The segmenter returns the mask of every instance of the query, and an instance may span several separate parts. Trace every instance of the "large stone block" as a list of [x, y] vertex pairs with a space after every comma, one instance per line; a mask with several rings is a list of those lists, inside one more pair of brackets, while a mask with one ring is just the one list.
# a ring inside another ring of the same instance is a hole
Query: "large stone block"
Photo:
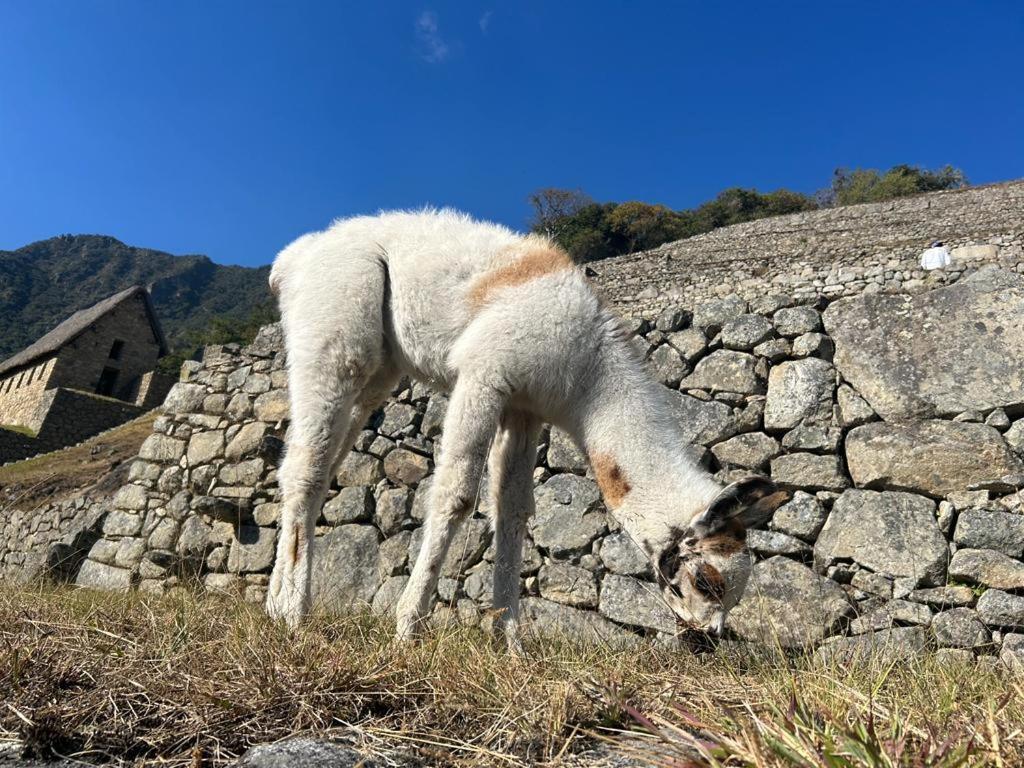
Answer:
[[853, 608], [842, 589], [834, 582], [819, 576], [805, 566], [781, 556], [777, 556], [755, 564], [742, 599], [728, 616], [727, 626], [744, 639], [773, 645], [778, 644], [786, 648], [797, 648], [811, 646], [837, 631], [842, 621], [853, 613]]
[[826, 513], [820, 502], [812, 495], [802, 491], [797, 491], [789, 502], [780, 507], [775, 511], [771, 523], [771, 528], [808, 541], [814, 541], [826, 521]]
[[176, 414], [183, 414], [201, 412], [203, 407], [203, 403], [207, 395], [206, 387], [198, 384], [182, 383], [177, 383], [172, 386], [165, 399], [162, 408], [165, 413]]
[[404, 448], [400, 448], [388, 453], [384, 460], [383, 466], [385, 474], [392, 482], [411, 486], [415, 486], [430, 473], [432, 466], [431, 460], [420, 454]]
[[224, 453], [225, 439], [223, 429], [194, 433], [189, 441], [186, 455], [189, 466], [194, 467], [211, 461], [216, 458], [221, 458]]
[[[487, 521], [479, 518], [470, 518], [461, 524], [452, 541], [442, 566], [441, 577], [456, 578], [470, 569], [480, 561], [490, 542], [491, 533]], [[409, 562], [414, 564], [422, 543], [423, 526], [413, 530], [409, 545]]]
[[253, 407], [256, 419], [270, 423], [275, 423], [289, 419], [289, 403], [287, 390], [279, 389], [263, 393], [258, 396]]
[[773, 458], [779, 454], [780, 450], [779, 442], [766, 434], [758, 432], [752, 432], [735, 436], [712, 447], [712, 452], [722, 466], [728, 465], [752, 469], [761, 469]]
[[967, 648], [971, 649], [986, 646], [991, 642], [991, 636], [988, 630], [975, 611], [969, 608], [955, 608], [935, 615], [932, 622], [932, 628], [938, 647], [943, 648]]
[[130, 570], [100, 563], [90, 559], [85, 559], [75, 581], [78, 586], [100, 590], [122, 592], [127, 591], [131, 588], [132, 575]]
[[989, 509], [967, 509], [960, 514], [957, 522], [954, 539], [957, 545], [964, 548], [993, 549], [1011, 557], [1021, 558], [1024, 554], [1024, 515], [1007, 513]]
[[241, 573], [256, 572], [267, 570], [273, 565], [277, 535], [277, 529], [265, 528], [252, 525], [240, 525], [231, 545], [228, 562], [228, 569], [233, 572]]
[[262, 422], [253, 422], [243, 426], [231, 440], [224, 452], [225, 458], [230, 461], [237, 461], [255, 454], [260, 447], [262, 440], [268, 429], [267, 423]]
[[950, 416], [969, 410], [986, 411], [999, 407], [1018, 410], [1024, 401], [1024, 325], [1024, 277], [994, 268], [985, 268], [951, 286], [915, 295], [878, 294], [834, 302], [824, 314], [825, 325], [836, 344], [835, 364], [845, 378], [865, 397], [875, 411], [888, 420]]
[[692, 374], [682, 381], [682, 387], [689, 389], [700, 389], [748, 394], [763, 394], [765, 390], [765, 367], [755, 356], [742, 352], [731, 350], [717, 350], [697, 363]]
[[826, 663], [835, 663], [848, 664], [858, 661], [881, 660], [888, 664], [894, 661], [908, 660], [918, 657], [928, 649], [930, 642], [929, 630], [921, 626], [901, 627], [855, 636], [832, 638], [818, 649], [816, 656]]
[[1024, 589], [1024, 563], [993, 550], [973, 549], [959, 549], [953, 556], [949, 565], [949, 576], [960, 579], [995, 588], [1013, 590]]
[[934, 503], [925, 498], [906, 493], [851, 490], [844, 492], [835, 503], [826, 523], [819, 535], [814, 549], [815, 563], [820, 570], [836, 560], [851, 559], [875, 572], [894, 577], [910, 577], [923, 586], [936, 586], [944, 583], [948, 556], [948, 545], [936, 522]]
[[370, 486], [352, 486], [342, 488], [335, 497], [327, 502], [322, 509], [323, 516], [328, 523], [334, 525], [357, 522], [369, 519], [374, 510], [374, 497]]
[[599, 607], [601, 614], [620, 623], [649, 628], [672, 634], [676, 633], [677, 625], [675, 614], [669, 609], [661, 595], [659, 587], [652, 583], [625, 576], [609, 574], [602, 580]]
[[595, 538], [606, 530], [607, 521], [601, 507], [600, 494], [595, 484], [588, 479], [569, 474], [561, 474], [551, 478], [535, 492], [536, 512], [529, 522], [531, 535], [537, 544], [550, 550], [553, 554], [560, 555], [588, 547]]
[[547, 464], [555, 472], [566, 471], [578, 474], [585, 474], [589, 465], [587, 458], [568, 433], [557, 427], [552, 427], [550, 434], [547, 452]]
[[600, 557], [605, 567], [611, 572], [622, 575], [645, 575], [651, 567], [647, 554], [633, 540], [626, 532], [618, 532], [606, 536], [601, 543]]
[[639, 638], [634, 634], [620, 627], [592, 611], [573, 608], [536, 597], [522, 599], [521, 606], [521, 621], [526, 632], [546, 637], [556, 637], [572, 643], [620, 647], [636, 645]]
[[846, 456], [851, 475], [858, 486], [880, 489], [904, 490], [942, 497], [952, 492], [965, 489], [971, 484], [998, 479], [1003, 476], [1024, 471], [1021, 461], [1010, 451], [998, 431], [983, 424], [931, 420], [898, 424], [878, 422], [857, 427], [850, 432], [846, 441]]
[[979, 598], [977, 607], [978, 613], [987, 625], [1000, 628], [1013, 628], [1024, 629], [1024, 596], [1009, 593], [996, 589], [988, 589]]
[[682, 432], [684, 442], [696, 445], [709, 446], [728, 438], [737, 433], [736, 420], [731, 409], [720, 401], [706, 401], [684, 394], [673, 397], [674, 411]]
[[549, 560], [541, 568], [538, 575], [538, 583], [542, 597], [560, 603], [577, 607], [595, 607], [597, 603], [597, 585], [593, 574], [588, 570], [564, 562]]
[[313, 602], [329, 611], [341, 611], [369, 606], [382, 582], [379, 570], [379, 547], [377, 530], [371, 526], [353, 524], [340, 526], [317, 538], [314, 545], [316, 562], [312, 576]]
[[337, 474], [337, 482], [343, 487], [366, 485], [371, 486], [383, 479], [385, 475], [382, 460], [368, 454], [351, 451], [342, 461]]
[[835, 386], [835, 372], [831, 364], [818, 358], [809, 358], [782, 363], [774, 367], [769, 376], [764, 421], [766, 430], [789, 430], [801, 424], [828, 425], [832, 416], [832, 403]]
[[176, 462], [184, 455], [186, 445], [184, 441], [156, 433], [146, 438], [139, 450], [139, 457], [146, 460], [165, 463]]
[[771, 462], [771, 476], [780, 485], [812, 490], [841, 491], [849, 486], [849, 481], [844, 473], [839, 457], [832, 455], [820, 455], [808, 453], [795, 453], [776, 457]]

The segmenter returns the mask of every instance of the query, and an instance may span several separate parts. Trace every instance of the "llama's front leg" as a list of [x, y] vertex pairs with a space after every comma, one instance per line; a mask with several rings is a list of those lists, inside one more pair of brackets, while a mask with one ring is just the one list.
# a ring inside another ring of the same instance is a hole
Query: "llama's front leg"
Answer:
[[502, 419], [502, 426], [492, 448], [489, 465], [490, 493], [495, 539], [495, 556], [492, 605], [496, 615], [495, 632], [504, 635], [510, 651], [521, 652], [521, 639], [518, 620], [521, 583], [520, 579], [523, 543], [527, 522], [534, 510], [533, 483], [533, 470], [536, 460], [536, 447], [541, 423], [530, 415], [522, 413], [509, 413]]
[[413, 638], [429, 611], [443, 562], [459, 525], [472, 511], [477, 494], [489, 443], [494, 433], [507, 396], [499, 390], [478, 379], [470, 379], [464, 375], [459, 378], [453, 392], [443, 427], [441, 453], [432, 488], [430, 503], [421, 546], [408, 583], [397, 605], [397, 636], [401, 641]]

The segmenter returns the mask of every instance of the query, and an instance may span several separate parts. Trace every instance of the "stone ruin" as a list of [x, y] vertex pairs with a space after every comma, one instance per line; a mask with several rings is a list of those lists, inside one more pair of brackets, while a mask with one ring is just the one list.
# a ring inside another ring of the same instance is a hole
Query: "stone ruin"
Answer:
[[[797, 306], [789, 295], [771, 294], [749, 302], [735, 295], [633, 321], [632, 328], [658, 379], [675, 393], [680, 424], [722, 482], [752, 471], [767, 472], [794, 495], [763, 529], [748, 532], [756, 564], [745, 596], [728, 621], [735, 638], [843, 655], [884, 643], [900, 654], [937, 646], [949, 655], [1024, 658], [1024, 378], [1024, 276], [989, 266], [947, 287], [914, 295], [877, 295]], [[280, 328], [269, 325], [249, 347], [210, 347], [202, 363], [187, 364], [121, 489], [109, 501], [75, 579], [81, 586], [158, 594], [193, 586], [257, 603], [264, 599], [275, 548], [280, 499], [276, 476], [289, 409]], [[416, 554], [446, 398], [419, 384], [403, 384], [361, 433], [355, 449], [342, 463], [317, 525], [314, 597], [325, 610], [391, 612]], [[545, 434], [535, 477], [536, 516], [530, 521], [522, 572], [523, 613], [536, 629], [558, 628], [577, 638], [622, 643], [645, 635], [673, 643], [676, 622], [660, 600], [646, 558], [606, 512], [586, 461], [567, 435], [555, 428]], [[487, 621], [493, 566], [485, 497], [452, 546], [439, 583], [436, 621]]]
[[[1024, 663], [1024, 236], [1024, 182], [751, 222], [591, 266], [596, 284], [625, 315], [656, 376], [675, 393], [680, 423], [708, 466], [723, 482], [751, 471], [767, 472], [794, 497], [747, 539], [756, 561], [747, 594], [728, 620], [734, 638], [837, 656], [882, 647], [895, 656], [937, 646], [946, 656]], [[280, 329], [269, 325], [250, 346], [209, 347], [202, 362], [187, 363], [124, 482], [114, 494], [100, 489], [37, 509], [0, 511], [0, 578], [22, 580], [48, 575], [98, 589], [164, 593], [193, 588], [262, 602], [273, 560], [280, 500], [276, 477], [289, 413]], [[537, 513], [530, 522], [522, 569], [523, 613], [537, 630], [557, 629], [581, 640], [623, 643], [645, 636], [673, 644], [676, 623], [658, 597], [646, 559], [607, 514], [584, 457], [561, 430], [545, 431], [535, 475]], [[391, 612], [415, 557], [446, 399], [419, 384], [403, 384], [368, 424], [335, 479], [317, 525], [316, 599], [326, 610]], [[488, 622], [493, 557], [485, 496], [451, 548], [438, 589], [435, 621]], [[950, 268], [924, 273], [915, 262], [922, 246], [944, 238], [956, 259]]]

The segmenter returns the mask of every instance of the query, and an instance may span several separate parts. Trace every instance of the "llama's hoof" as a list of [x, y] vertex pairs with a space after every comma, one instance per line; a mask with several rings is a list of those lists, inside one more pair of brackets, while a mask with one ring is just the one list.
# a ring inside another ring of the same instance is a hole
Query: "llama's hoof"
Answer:
[[265, 611], [270, 618], [277, 621], [283, 621], [290, 629], [294, 630], [300, 625], [306, 614], [305, 602], [297, 589], [290, 588], [286, 585], [277, 585], [271, 584], [265, 603]]
[[400, 645], [404, 645], [413, 643], [422, 638], [424, 630], [424, 623], [423, 619], [414, 615], [399, 615], [396, 624], [396, 632], [394, 638], [395, 644]]

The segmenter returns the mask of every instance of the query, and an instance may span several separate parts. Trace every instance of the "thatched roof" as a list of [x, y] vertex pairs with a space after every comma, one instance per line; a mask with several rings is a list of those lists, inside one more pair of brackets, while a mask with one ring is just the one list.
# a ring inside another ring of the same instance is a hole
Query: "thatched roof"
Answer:
[[0, 377], [13, 370], [32, 364], [39, 359], [55, 352], [77, 337], [105, 315], [129, 299], [141, 294], [149, 321], [160, 348], [160, 355], [168, 354], [166, 341], [158, 321], [149, 295], [144, 287], [137, 285], [102, 300], [94, 305], [76, 312], [22, 351], [0, 363]]

